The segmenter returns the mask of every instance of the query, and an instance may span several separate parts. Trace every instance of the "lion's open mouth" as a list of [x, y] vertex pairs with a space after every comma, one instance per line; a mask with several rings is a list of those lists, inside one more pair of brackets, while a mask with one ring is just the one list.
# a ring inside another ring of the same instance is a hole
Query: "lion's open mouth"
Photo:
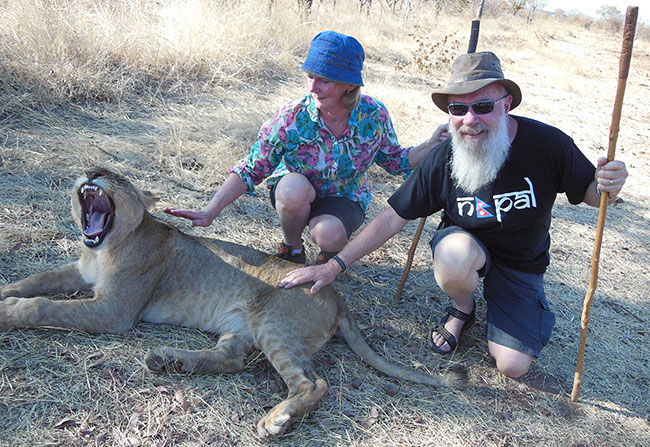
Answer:
[[114, 205], [112, 201], [104, 192], [101, 187], [90, 183], [84, 183], [79, 190], [79, 195], [83, 210], [82, 213], [82, 222], [84, 239], [83, 241], [86, 246], [92, 248], [99, 246], [109, 232], [113, 223], [114, 213]]

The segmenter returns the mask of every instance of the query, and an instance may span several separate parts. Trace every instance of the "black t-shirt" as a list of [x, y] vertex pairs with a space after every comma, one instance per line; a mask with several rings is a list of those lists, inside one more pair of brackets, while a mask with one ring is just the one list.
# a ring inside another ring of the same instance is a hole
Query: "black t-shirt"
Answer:
[[456, 225], [470, 232], [485, 244], [491, 254], [493, 263], [507, 266], [524, 272], [543, 273], [548, 265], [549, 259], [551, 209], [558, 193], [566, 193], [570, 203], [575, 204], [582, 202], [587, 188], [594, 179], [595, 167], [578, 149], [571, 138], [556, 128], [528, 118], [513, 116], [517, 120], [518, 129], [507, 160], [494, 181], [472, 195], [455, 186], [450, 174], [451, 141], [447, 140], [432, 150], [388, 201], [390, 205], [403, 219], [415, 219], [443, 210], [441, 227]]

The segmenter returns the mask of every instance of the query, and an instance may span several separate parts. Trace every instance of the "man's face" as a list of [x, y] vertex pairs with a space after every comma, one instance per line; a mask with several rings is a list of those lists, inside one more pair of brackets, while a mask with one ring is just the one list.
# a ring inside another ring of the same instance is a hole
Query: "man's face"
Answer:
[[481, 112], [485, 112], [490, 108], [484, 104], [470, 107], [464, 106], [458, 106], [454, 108], [464, 112], [463, 116], [450, 113], [450, 126], [449, 130], [452, 140], [451, 176], [457, 186], [469, 193], [474, 193], [495, 180], [501, 168], [507, 159], [511, 143], [508, 128], [508, 111], [512, 100], [511, 96], [507, 96], [504, 88], [498, 84], [492, 84], [470, 94], [457, 96], [450, 96], [448, 104], [470, 104], [481, 101], [490, 100], [499, 100], [489, 113], [476, 113], [475, 107]]
[[[477, 114], [475, 110], [471, 107], [468, 109], [467, 113], [461, 116], [457, 116], [450, 114], [450, 124], [468, 144], [479, 144], [487, 139], [488, 135], [497, 128], [500, 117], [509, 112], [512, 99], [509, 95], [494, 104], [494, 108], [490, 113], [484, 114]], [[485, 100], [497, 100], [506, 94], [504, 87], [497, 83], [493, 83], [481, 89], [466, 95], [449, 95], [448, 100], [449, 104], [458, 103], [469, 104]]]

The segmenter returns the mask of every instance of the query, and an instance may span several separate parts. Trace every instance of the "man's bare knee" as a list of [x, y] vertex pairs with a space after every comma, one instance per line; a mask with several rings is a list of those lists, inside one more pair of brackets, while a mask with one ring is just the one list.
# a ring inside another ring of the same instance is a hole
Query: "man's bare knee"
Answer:
[[497, 363], [497, 369], [505, 375], [512, 378], [517, 378], [522, 376], [530, 369], [531, 362], [527, 362], [524, 364], [515, 364], [508, 362], [504, 364]]
[[439, 273], [441, 277], [451, 282], [462, 281], [469, 276], [478, 275], [477, 271], [485, 264], [485, 255], [483, 251], [471, 237], [465, 234], [457, 233], [444, 237], [436, 247], [434, 254], [434, 269]]
[[529, 369], [534, 358], [532, 355], [521, 352], [511, 348], [488, 341], [488, 345], [489, 351], [496, 361], [498, 370], [507, 376], [513, 378], [518, 378], [525, 374]]

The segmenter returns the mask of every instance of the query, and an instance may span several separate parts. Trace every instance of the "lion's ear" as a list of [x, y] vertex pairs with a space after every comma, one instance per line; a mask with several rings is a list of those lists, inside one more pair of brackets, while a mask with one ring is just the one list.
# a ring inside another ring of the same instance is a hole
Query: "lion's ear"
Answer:
[[148, 191], [139, 191], [140, 193], [140, 197], [141, 201], [145, 207], [146, 209], [150, 209], [155, 203], [159, 201], [159, 197]]

